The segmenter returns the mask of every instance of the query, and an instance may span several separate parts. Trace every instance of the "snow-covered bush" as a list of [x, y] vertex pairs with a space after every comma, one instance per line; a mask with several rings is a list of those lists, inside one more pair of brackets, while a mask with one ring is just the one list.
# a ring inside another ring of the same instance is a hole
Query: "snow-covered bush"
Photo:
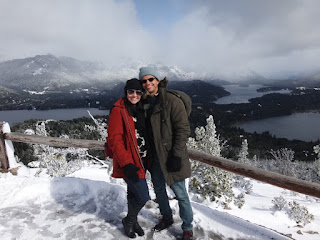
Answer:
[[67, 162], [65, 155], [59, 154], [48, 155], [44, 160], [45, 165], [46, 163], [47, 172], [50, 176], [55, 177], [63, 177], [76, 171], [82, 168], [82, 164], [80, 160], [75, 160]]
[[272, 149], [270, 152], [274, 159], [277, 164], [278, 172], [281, 174], [289, 176], [296, 177], [295, 174], [294, 164], [292, 164], [294, 160], [294, 151], [290, 149], [286, 148], [282, 148], [278, 150], [276, 150], [276, 151]]
[[[310, 213], [309, 212], [307, 208], [303, 206], [301, 206], [295, 201], [287, 202], [282, 195], [278, 197], [276, 197], [272, 200], [273, 206], [274, 209], [280, 211], [284, 209], [288, 214], [288, 216], [292, 219], [298, 224], [306, 225], [307, 224], [314, 220], [314, 216]], [[288, 190], [283, 193], [288, 194]], [[292, 192], [291, 190], [289, 193]]]
[[[199, 162], [193, 161], [192, 164], [192, 169], [193, 173], [189, 183], [190, 190], [202, 195], [204, 198], [208, 198], [212, 201], [218, 200], [226, 208], [230, 208], [229, 204], [233, 201], [234, 195], [232, 188], [233, 183], [232, 180], [232, 174], [226, 171], [216, 168], [207, 165]], [[225, 143], [221, 141], [219, 137], [216, 132], [216, 127], [214, 123], [213, 117], [210, 115], [207, 119], [207, 123], [206, 127], [198, 127], [195, 129], [196, 139], [192, 138], [189, 138], [188, 147], [205, 152], [214, 156], [220, 156], [221, 150]]]
[[252, 192], [253, 186], [250, 180], [246, 179], [244, 176], [236, 175], [234, 177], [234, 181], [233, 186], [237, 188], [239, 188], [243, 190], [245, 194], [250, 194]]
[[228, 172], [220, 170], [216, 168], [208, 166], [202, 163], [197, 162], [193, 162], [192, 167], [193, 172], [190, 183], [190, 189], [200, 194], [205, 198], [209, 198], [212, 202], [213, 201], [220, 199], [220, 201], [225, 208], [229, 208], [229, 203], [233, 201], [234, 195], [232, 188], [232, 178]]
[[274, 204], [273, 208], [277, 210], [282, 210], [285, 206], [286, 208], [287, 202], [283, 197], [282, 195], [278, 197], [276, 197], [272, 200], [273, 206]]
[[[33, 145], [34, 153], [40, 161], [33, 164], [32, 162], [27, 165], [31, 167], [35, 167], [46, 168], [49, 175], [55, 177], [60, 177], [65, 176], [78, 170], [82, 167], [82, 160], [87, 159], [88, 155], [87, 149], [81, 148], [75, 148], [71, 147], [65, 148], [56, 148], [41, 144], [36, 144], [38, 145]], [[46, 123], [49, 121], [40, 121], [36, 123], [36, 129], [35, 134], [43, 136], [48, 136], [46, 128]], [[63, 134], [60, 138], [69, 138], [68, 135]]]
[[293, 201], [288, 203], [290, 209], [289, 212], [290, 217], [298, 224], [306, 225], [307, 224], [314, 220], [314, 216], [310, 213], [309, 212], [307, 208], [303, 206], [301, 206], [295, 201]]
[[[313, 182], [320, 183], [320, 179], [318, 174], [317, 173], [317, 169], [315, 166], [315, 162], [296, 161], [292, 162], [291, 161], [291, 166], [292, 172], [288, 174], [297, 178], [300, 179]], [[278, 161], [274, 159], [256, 159], [256, 161], [251, 161], [251, 164], [254, 166], [268, 171], [275, 172], [282, 174], [284, 174], [283, 167], [285, 164], [280, 162], [282, 161], [280, 160]]]
[[246, 194], [242, 193], [238, 195], [237, 195], [234, 200], [234, 204], [240, 209], [244, 206], [245, 200], [245, 195]]

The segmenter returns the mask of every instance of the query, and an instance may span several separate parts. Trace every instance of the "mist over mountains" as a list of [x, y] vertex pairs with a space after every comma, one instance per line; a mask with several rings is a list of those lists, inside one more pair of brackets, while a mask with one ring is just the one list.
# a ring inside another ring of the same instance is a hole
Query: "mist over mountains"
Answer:
[[[107, 66], [101, 63], [78, 60], [70, 57], [57, 57], [48, 53], [47, 55], [39, 55], [22, 59], [16, 59], [0, 63], [0, 87], [16, 90], [39, 91], [55, 91], [80, 88], [88, 88], [95, 86], [110, 89], [119, 83], [131, 78], [138, 76], [138, 68], [148, 65], [141, 62], [125, 62], [116, 67], [112, 66]], [[301, 85], [315, 87], [320, 86], [320, 74], [306, 75], [302, 78], [289, 79], [283, 80], [273, 80], [267, 79], [253, 71], [246, 71], [236, 74], [233, 78], [225, 79], [215, 76], [209, 76], [204, 73], [200, 74], [193, 72], [186, 72], [175, 66], [167, 66], [158, 64], [151, 65], [158, 70], [161, 77], [166, 77], [171, 81], [179, 81], [202, 80], [215, 85], [224, 85], [234, 83], [261, 84], [266, 85], [301, 86]]]
[[[78, 60], [70, 57], [57, 57], [51, 54], [39, 55], [22, 59], [16, 59], [0, 63], [0, 86], [11, 89], [19, 90], [40, 91], [46, 90], [50, 91], [66, 89], [84, 88], [94, 86], [103, 86], [106, 88], [112, 88], [118, 83], [134, 77], [138, 77], [138, 71], [140, 67], [149, 65], [141, 62], [124, 62], [117, 66], [108, 66], [101, 63]], [[186, 72], [175, 66], [167, 66], [159, 64], [153, 64], [152, 66], [158, 70], [161, 77], [166, 77], [171, 81], [207, 80], [216, 85], [228, 84], [230, 82], [204, 75], [206, 74], [199, 75], [193, 72]]]

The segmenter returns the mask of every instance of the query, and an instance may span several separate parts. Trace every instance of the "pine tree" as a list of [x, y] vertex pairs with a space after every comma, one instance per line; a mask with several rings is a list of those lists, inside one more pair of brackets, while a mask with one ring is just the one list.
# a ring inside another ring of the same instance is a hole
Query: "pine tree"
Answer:
[[[190, 189], [201, 195], [205, 198], [208, 198], [212, 201], [218, 200], [225, 208], [230, 208], [230, 204], [234, 198], [234, 194], [232, 188], [232, 174], [226, 171], [216, 168], [207, 165], [199, 162], [194, 161], [192, 164], [192, 170], [193, 172], [190, 183]], [[216, 127], [214, 123], [213, 117], [211, 114], [207, 119], [207, 123], [206, 127], [198, 127], [195, 129], [196, 139], [189, 138], [188, 147], [199, 150], [214, 156], [221, 156], [221, 147], [226, 143], [222, 143], [219, 136], [216, 131]]]
[[[238, 175], [234, 175], [234, 186], [241, 189], [245, 192], [243, 193], [250, 194], [252, 191], [253, 186], [250, 181], [251, 180], [247, 180], [244, 176]], [[249, 160], [248, 157], [248, 144], [247, 139], [243, 139], [241, 148], [238, 155], [238, 160], [239, 162], [244, 164], [251, 165]], [[239, 198], [241, 197], [239, 196], [238, 196]]]
[[249, 164], [248, 153], [248, 144], [247, 139], [243, 139], [240, 151], [238, 156], [238, 160], [240, 163]]

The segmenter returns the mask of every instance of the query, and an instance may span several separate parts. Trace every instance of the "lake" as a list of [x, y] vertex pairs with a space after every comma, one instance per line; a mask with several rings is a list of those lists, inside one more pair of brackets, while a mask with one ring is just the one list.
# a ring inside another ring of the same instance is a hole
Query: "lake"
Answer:
[[85, 117], [89, 117], [88, 110], [93, 115], [108, 115], [110, 110], [100, 110], [96, 108], [74, 108], [72, 109], [64, 109], [42, 110], [18, 110], [0, 111], [0, 121], [4, 121], [10, 124], [21, 122], [31, 119], [43, 119], [64, 120], [70, 120], [76, 118]]
[[266, 86], [260, 85], [250, 85], [246, 87], [244, 87], [237, 85], [225, 85], [221, 86], [224, 87], [226, 91], [230, 92], [230, 94], [231, 95], [220, 98], [214, 103], [218, 104], [222, 104], [241, 103], [248, 103], [250, 98], [260, 97], [267, 94], [272, 93], [279, 93], [286, 94], [292, 92], [289, 90], [284, 90], [265, 92], [257, 92], [256, 90]]
[[259, 120], [251, 121], [235, 125], [241, 128], [248, 132], [252, 133], [254, 132], [261, 133], [265, 131], [269, 131], [273, 135], [280, 138], [286, 138], [290, 140], [296, 139], [306, 141], [315, 141], [320, 139], [320, 113], [308, 113], [295, 113], [288, 116], [275, 117]]

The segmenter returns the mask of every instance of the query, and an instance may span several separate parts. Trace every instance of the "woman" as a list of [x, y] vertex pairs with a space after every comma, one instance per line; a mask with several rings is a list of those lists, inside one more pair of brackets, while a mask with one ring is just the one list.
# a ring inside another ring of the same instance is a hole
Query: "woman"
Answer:
[[126, 235], [131, 238], [136, 238], [136, 233], [140, 236], [144, 236], [144, 231], [138, 223], [137, 220], [137, 215], [148, 200], [150, 199], [147, 185], [145, 177], [145, 168], [144, 164], [147, 153], [147, 142], [145, 138], [146, 135], [145, 118], [144, 112], [140, 101], [143, 91], [143, 89], [139, 80], [134, 78], [127, 81], [124, 90], [125, 96], [117, 101], [114, 105], [109, 116], [108, 131], [108, 146], [113, 155], [113, 171], [112, 176], [116, 178], [123, 178], [127, 184], [127, 191], [128, 213], [126, 217], [122, 221]]

